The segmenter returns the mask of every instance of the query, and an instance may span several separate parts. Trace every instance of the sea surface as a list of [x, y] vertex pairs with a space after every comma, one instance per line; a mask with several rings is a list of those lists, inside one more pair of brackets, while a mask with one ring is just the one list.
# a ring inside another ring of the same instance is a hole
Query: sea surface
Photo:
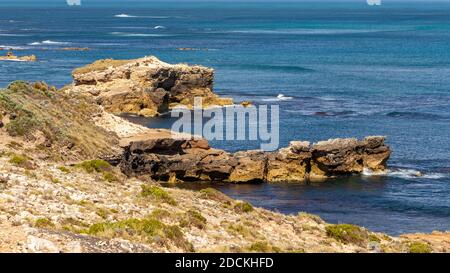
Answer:
[[[82, 7], [68, 7], [62, 1], [34, 1], [30, 4], [14, 1], [0, 1], [0, 47], [14, 49], [17, 55], [35, 54], [40, 60], [36, 63], [0, 62], [0, 87], [20, 78], [29, 81], [42, 80], [60, 87], [70, 82], [72, 69], [102, 58], [135, 58], [153, 54], [167, 62], [197, 64], [213, 67], [216, 71], [215, 88], [218, 94], [233, 97], [236, 101], [249, 100], [257, 104], [278, 104], [280, 108], [280, 143], [285, 146], [292, 140], [316, 141], [339, 137], [363, 137], [367, 135], [385, 135], [393, 151], [388, 174], [381, 176], [366, 175], [335, 179], [321, 184], [304, 184], [214, 185], [235, 198], [251, 201], [254, 205], [293, 214], [303, 211], [314, 213], [333, 223], [352, 223], [392, 234], [438, 230], [450, 230], [450, 3], [384, 1], [382, 6], [368, 6], [365, 1], [322, 3], [290, 3], [274, 2], [252, 3], [226, 2], [156, 2], [132, 3], [83, 1]], [[214, 146], [232, 151], [259, 148], [259, 143], [252, 141], [212, 141]], [[130, 117], [132, 121], [151, 127], [170, 128], [173, 119], [165, 118], [146, 119]], [[90, 47], [87, 52], [61, 51], [63, 47]], [[212, 186], [205, 184], [184, 184], [185, 187], [198, 188]], [[179, 51], [181, 47], [198, 49], [190, 51]]]

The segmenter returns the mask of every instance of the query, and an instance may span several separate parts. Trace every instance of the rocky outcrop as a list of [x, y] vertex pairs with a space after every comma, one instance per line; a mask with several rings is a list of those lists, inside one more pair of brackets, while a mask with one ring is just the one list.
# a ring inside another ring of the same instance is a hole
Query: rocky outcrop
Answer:
[[229, 105], [233, 103], [231, 99], [219, 98], [213, 91], [214, 70], [203, 66], [190, 66], [183, 64], [172, 65], [161, 61], [154, 56], [131, 60], [100, 60], [81, 68], [75, 69], [72, 74], [74, 81], [72, 85], [64, 89], [69, 92], [82, 93], [92, 97], [110, 113], [130, 113], [145, 116], [155, 116], [165, 112], [171, 108], [181, 105], [193, 108], [194, 97], [202, 97], [204, 107], [216, 105]]
[[137, 139], [131, 139], [121, 144], [125, 151], [120, 164], [122, 171], [128, 175], [149, 175], [155, 179], [165, 181], [226, 181], [235, 183], [244, 182], [301, 182], [345, 175], [360, 174], [366, 168], [374, 172], [384, 171], [390, 154], [390, 148], [384, 144], [384, 137], [368, 137], [360, 141], [356, 139], [335, 139], [316, 143], [311, 146], [308, 142], [294, 141], [290, 143], [289, 147], [268, 153], [260, 151], [245, 151], [232, 153], [210, 148], [206, 140], [163, 138], [157, 138], [153, 136], [147, 139], [144, 134]]
[[35, 55], [23, 56], [18, 56], [14, 55], [12, 51], [10, 51], [4, 56], [0, 56], [0, 61], [16, 61], [29, 62], [33, 62], [37, 61], [37, 57]]

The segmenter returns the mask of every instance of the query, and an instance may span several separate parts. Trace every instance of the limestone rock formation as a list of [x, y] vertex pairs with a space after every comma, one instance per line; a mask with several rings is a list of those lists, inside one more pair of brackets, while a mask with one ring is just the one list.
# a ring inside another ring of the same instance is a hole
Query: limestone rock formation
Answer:
[[109, 112], [116, 113], [130, 113], [145, 116], [155, 116], [165, 112], [171, 108], [181, 105], [193, 108], [194, 97], [202, 97], [204, 107], [216, 105], [220, 106], [233, 104], [232, 99], [220, 98], [212, 91], [213, 86], [214, 70], [203, 66], [190, 66], [183, 64], [172, 65], [161, 61], [154, 56], [131, 60], [100, 60], [81, 68], [75, 69], [72, 74], [74, 81], [72, 85], [64, 89], [69, 92], [82, 93], [92, 97]]
[[344, 175], [361, 174], [365, 168], [377, 172], [385, 170], [387, 161], [390, 155], [390, 148], [384, 144], [384, 137], [368, 137], [360, 141], [356, 139], [337, 139], [320, 142], [311, 146], [308, 142], [294, 141], [290, 143], [289, 147], [268, 153], [260, 151], [243, 151], [232, 154], [225, 151], [210, 148], [205, 139], [197, 140], [188, 138], [182, 139], [167, 137], [158, 139], [155, 135], [148, 138], [143, 134], [139, 138], [123, 143], [124, 153], [120, 165], [124, 173], [128, 175], [149, 175], [155, 179], [165, 181], [172, 179], [184, 181], [226, 181], [234, 183], [247, 182], [302, 182]]
[[311, 178], [323, 178], [343, 174], [355, 174], [362, 173], [365, 167], [374, 172], [384, 171], [386, 167], [386, 163], [390, 155], [390, 149], [384, 143], [384, 137], [378, 136], [370, 136], [361, 141], [353, 138], [345, 139], [335, 139], [319, 142], [312, 146], [311, 173]]

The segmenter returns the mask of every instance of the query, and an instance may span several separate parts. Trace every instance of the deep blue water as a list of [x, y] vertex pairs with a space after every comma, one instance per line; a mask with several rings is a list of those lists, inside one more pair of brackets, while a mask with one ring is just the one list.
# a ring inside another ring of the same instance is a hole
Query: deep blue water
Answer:
[[[0, 3], [0, 47], [16, 49], [18, 55], [35, 54], [40, 60], [36, 63], [0, 62], [0, 87], [16, 79], [44, 80], [59, 87], [70, 82], [70, 70], [100, 58], [135, 58], [153, 54], [170, 63], [182, 62], [209, 66], [216, 69], [215, 89], [218, 93], [240, 100], [251, 100], [257, 104], [276, 103], [280, 105], [281, 146], [295, 139], [314, 141], [338, 137], [362, 137], [368, 135], [386, 135], [393, 150], [389, 175], [381, 177], [364, 176], [333, 180], [323, 184], [231, 185], [216, 185], [224, 192], [238, 198], [248, 200], [257, 205], [287, 213], [306, 211], [318, 214], [328, 221], [353, 223], [393, 234], [422, 231], [450, 230], [450, 3], [395, 3], [387, 0], [381, 7], [368, 7], [364, 1], [349, 3], [143, 3], [133, 5], [117, 4], [110, 6], [92, 5], [86, 0], [82, 7], [70, 8], [63, 5], [52, 7], [41, 5], [14, 7], [6, 2]], [[232, 151], [259, 147], [257, 142], [212, 142], [215, 146]], [[171, 119], [131, 119], [153, 127], [170, 127]], [[73, 52], [57, 50], [63, 47], [88, 47], [93, 50], [86, 52]], [[195, 51], [178, 51], [180, 47], [207, 49]], [[293, 99], [276, 101], [278, 93]], [[424, 173], [423, 178], [411, 175], [417, 171]], [[130, 17], [114, 17], [119, 14], [128, 14]]]

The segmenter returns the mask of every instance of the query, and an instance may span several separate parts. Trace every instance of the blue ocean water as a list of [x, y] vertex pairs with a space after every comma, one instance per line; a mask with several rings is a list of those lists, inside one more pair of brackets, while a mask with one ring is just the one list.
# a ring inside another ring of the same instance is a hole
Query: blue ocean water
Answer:
[[[305, 211], [318, 214], [328, 221], [353, 223], [393, 234], [450, 229], [450, 3], [384, 1], [383, 6], [371, 7], [363, 1], [324, 3], [310, 2], [306, 3], [173, 2], [107, 3], [84, 0], [82, 7], [68, 7], [63, 2], [25, 4], [21, 2], [0, 2], [0, 47], [14, 49], [17, 55], [36, 54], [39, 61], [34, 63], [0, 62], [0, 87], [16, 79], [43, 80], [60, 87], [71, 81], [70, 70], [101, 58], [135, 58], [152, 54], [169, 63], [181, 62], [209, 66], [216, 69], [215, 86], [217, 93], [239, 100], [249, 100], [259, 104], [275, 103], [280, 105], [281, 146], [295, 139], [315, 141], [338, 137], [362, 137], [368, 135], [386, 135], [393, 152], [389, 175], [379, 177], [369, 176], [342, 178], [319, 184], [215, 185], [233, 197], [247, 200], [257, 205], [287, 213]], [[259, 143], [246, 141], [214, 142], [215, 146], [232, 151], [259, 148]], [[153, 127], [170, 127], [171, 120], [166, 118], [149, 119], [129, 118], [134, 121]], [[93, 50], [85, 52], [62, 51], [62, 47], [88, 47]], [[179, 51], [180, 46], [199, 49], [195, 51]], [[279, 94], [293, 98], [280, 101], [276, 99]], [[185, 187], [205, 187], [211, 185], [191, 184]], [[422, 178], [414, 175], [419, 171], [423, 173]]]

